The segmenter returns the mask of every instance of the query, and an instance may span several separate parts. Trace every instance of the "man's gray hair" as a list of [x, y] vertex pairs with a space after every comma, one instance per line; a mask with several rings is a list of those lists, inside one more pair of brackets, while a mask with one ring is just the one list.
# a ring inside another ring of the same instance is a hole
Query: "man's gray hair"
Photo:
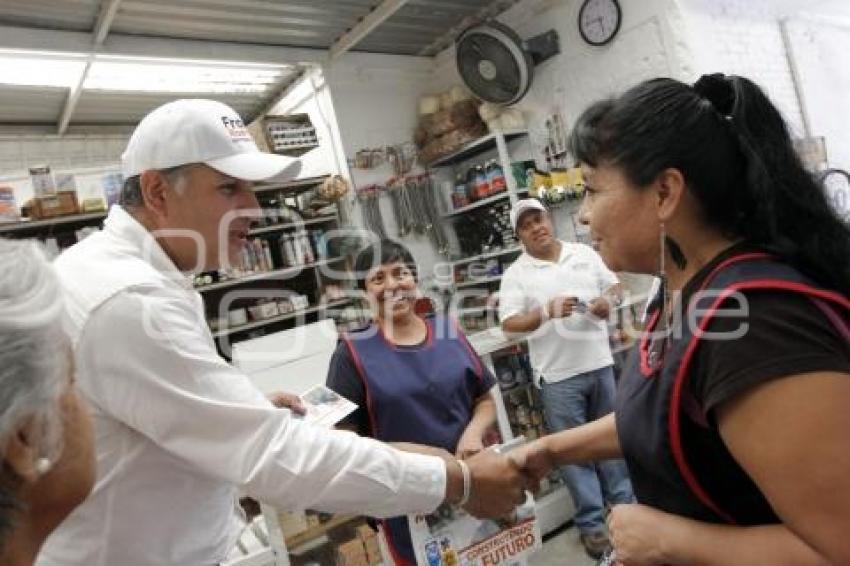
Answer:
[[[64, 307], [58, 278], [39, 243], [32, 241], [17, 241], [0, 238], [0, 264], [6, 267], [0, 271], [0, 453], [4, 452], [8, 441], [25, 420], [32, 420], [41, 434], [33, 440], [40, 456], [55, 459], [61, 449], [62, 423], [58, 400], [65, 388], [71, 361], [67, 338], [62, 329]], [[10, 518], [18, 504], [4, 476], [5, 470], [0, 469], [0, 544], [11, 525]]]
[[[124, 182], [119, 199], [119, 204], [126, 208], [139, 208], [144, 206], [144, 200], [142, 194], [140, 180], [140, 175], [135, 175], [124, 180]], [[177, 191], [182, 191], [183, 186], [182, 182], [188, 169], [196, 164], [190, 163], [166, 169], [159, 170], [174, 186]]]

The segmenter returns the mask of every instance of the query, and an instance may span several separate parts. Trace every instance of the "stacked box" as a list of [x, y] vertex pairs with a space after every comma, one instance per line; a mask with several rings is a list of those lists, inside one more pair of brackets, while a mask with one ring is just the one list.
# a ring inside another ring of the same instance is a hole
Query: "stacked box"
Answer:
[[365, 548], [361, 540], [357, 538], [341, 544], [337, 546], [335, 562], [336, 566], [370, 566]]

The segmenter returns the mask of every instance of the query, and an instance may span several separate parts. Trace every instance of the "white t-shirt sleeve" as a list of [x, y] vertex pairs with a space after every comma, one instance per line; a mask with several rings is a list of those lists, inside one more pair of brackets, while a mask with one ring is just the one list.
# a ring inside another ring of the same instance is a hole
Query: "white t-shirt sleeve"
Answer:
[[197, 469], [199, 473], [230, 482], [256, 498], [286, 509], [312, 508], [332, 512], [355, 512], [379, 517], [433, 511], [443, 500], [446, 480], [444, 462], [438, 458], [399, 452], [384, 444], [346, 432], [325, 430], [296, 421], [288, 410], [275, 408], [247, 378], [219, 356], [207, 331], [199, 330], [202, 316], [185, 297], [143, 295], [124, 292], [107, 302], [90, 318], [77, 347], [79, 387], [99, 408]]
[[500, 285], [499, 296], [499, 320], [503, 322], [513, 316], [525, 313], [528, 309], [529, 300], [520, 280], [519, 270], [511, 266], [504, 274]]

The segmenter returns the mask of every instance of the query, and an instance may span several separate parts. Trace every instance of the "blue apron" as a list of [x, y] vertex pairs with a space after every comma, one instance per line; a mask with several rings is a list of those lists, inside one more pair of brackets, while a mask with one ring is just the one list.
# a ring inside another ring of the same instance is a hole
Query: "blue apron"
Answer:
[[[442, 448], [453, 454], [461, 436], [472, 417], [475, 401], [480, 396], [484, 370], [480, 361], [452, 319], [438, 317], [426, 319], [427, 335], [425, 343], [419, 346], [397, 346], [389, 342], [379, 328], [371, 326], [364, 330], [342, 336], [364, 386], [371, 437], [386, 442], [409, 442]], [[385, 531], [395, 564], [416, 564], [406, 517], [397, 517], [385, 521]]]

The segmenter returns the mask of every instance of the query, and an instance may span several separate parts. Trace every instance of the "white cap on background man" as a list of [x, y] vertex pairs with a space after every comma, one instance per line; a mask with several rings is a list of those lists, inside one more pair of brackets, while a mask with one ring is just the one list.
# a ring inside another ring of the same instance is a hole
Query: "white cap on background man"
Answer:
[[515, 232], [516, 231], [518, 222], [521, 216], [526, 212], [533, 210], [537, 210], [543, 212], [547, 210], [543, 204], [536, 198], [519, 199], [511, 208], [509, 215], [511, 226]]
[[122, 172], [125, 178], [139, 175], [145, 170], [170, 168], [191, 163], [202, 163], [228, 176], [247, 181], [261, 181], [266, 180], [285, 181], [296, 177], [300, 169], [300, 161], [289, 157], [261, 152], [248, 131], [239, 115], [229, 106], [217, 101], [201, 99], [182, 99], [167, 103], [155, 109], [145, 116], [135, 129], [122, 156]]

